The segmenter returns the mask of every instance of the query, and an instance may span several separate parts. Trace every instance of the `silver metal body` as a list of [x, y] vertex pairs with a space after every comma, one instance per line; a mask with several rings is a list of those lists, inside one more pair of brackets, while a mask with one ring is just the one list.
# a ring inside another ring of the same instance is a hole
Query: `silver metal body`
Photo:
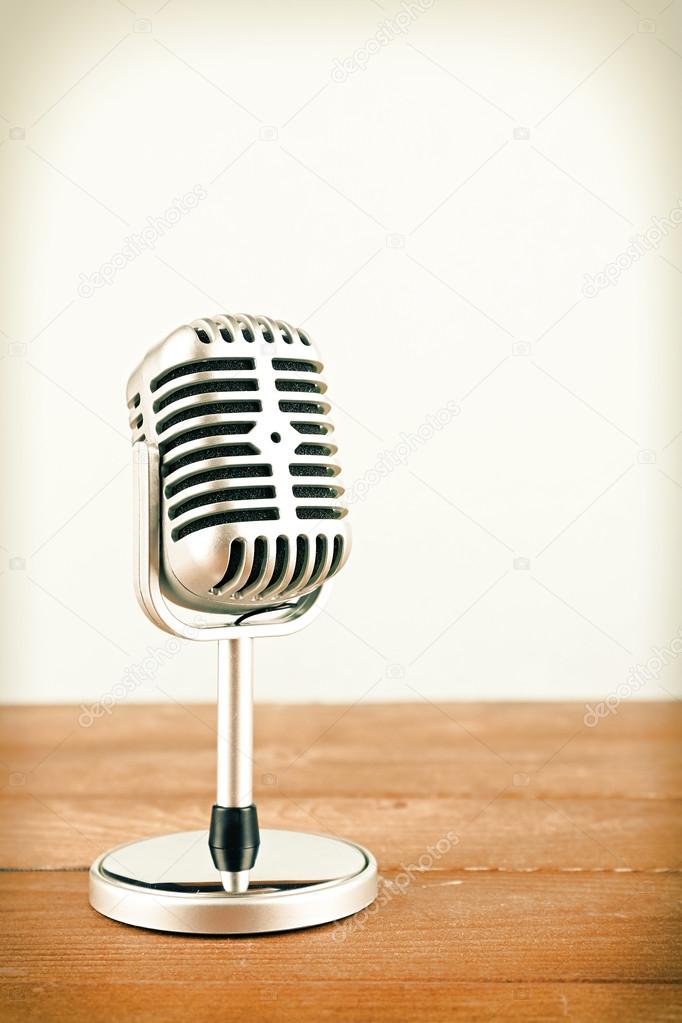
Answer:
[[[135, 590], [144, 612], [158, 627], [186, 639], [218, 641], [217, 759], [216, 804], [230, 809], [252, 804], [253, 721], [251, 639], [294, 633], [319, 614], [329, 589], [328, 582], [347, 560], [350, 542], [324, 380], [318, 355], [306, 333], [263, 316], [219, 315], [180, 328], [150, 351], [129, 380], [127, 397], [133, 438], [135, 525]], [[265, 830], [252, 871], [218, 872], [209, 853], [207, 832], [180, 833], [137, 842], [106, 853], [92, 865], [89, 898], [94, 908], [114, 919], [144, 927], [200, 933], [251, 933], [312, 925], [349, 915], [369, 904], [376, 896], [376, 863], [362, 847], [326, 836]]]
[[313, 592], [340, 569], [347, 558], [350, 542], [332, 422], [320, 358], [306, 333], [263, 316], [217, 315], [178, 329], [149, 352], [128, 381], [128, 402], [133, 439], [151, 448], [150, 463], [158, 453], [158, 505], [152, 516], [160, 521], [162, 556], [158, 568], [161, 588], [167, 598], [185, 608], [221, 610], [236, 615]]

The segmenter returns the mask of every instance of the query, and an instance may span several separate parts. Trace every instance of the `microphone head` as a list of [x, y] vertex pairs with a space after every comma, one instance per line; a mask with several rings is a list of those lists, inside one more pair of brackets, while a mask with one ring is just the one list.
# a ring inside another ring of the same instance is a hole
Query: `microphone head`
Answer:
[[306, 332], [263, 316], [221, 314], [180, 327], [148, 352], [129, 380], [127, 395], [133, 439], [159, 449], [159, 507], [161, 545], [159, 574], [162, 592], [177, 605], [206, 612], [237, 614], [290, 602], [318, 588], [341, 569], [351, 544], [332, 423], [320, 358]]

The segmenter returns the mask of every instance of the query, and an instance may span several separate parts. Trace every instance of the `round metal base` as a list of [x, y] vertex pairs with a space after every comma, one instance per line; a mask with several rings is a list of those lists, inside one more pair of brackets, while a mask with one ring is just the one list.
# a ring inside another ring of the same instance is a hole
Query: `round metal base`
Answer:
[[203, 934], [248, 934], [287, 930], [327, 923], [350, 915], [368, 906], [377, 895], [377, 866], [374, 857], [362, 847], [339, 839], [316, 834], [264, 829], [261, 833], [261, 843], [255, 866], [250, 874], [248, 891], [238, 894], [226, 894], [210, 855], [207, 831], [191, 831], [166, 835], [122, 845], [101, 855], [90, 869], [89, 898], [93, 908], [109, 918], [134, 926], [173, 932]]

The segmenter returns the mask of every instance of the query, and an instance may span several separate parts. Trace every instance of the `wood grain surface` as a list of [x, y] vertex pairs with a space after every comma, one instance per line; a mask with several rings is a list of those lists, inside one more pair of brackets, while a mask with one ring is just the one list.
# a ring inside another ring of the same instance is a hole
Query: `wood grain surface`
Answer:
[[[1, 1019], [12, 1021], [185, 1021], [254, 1020], [445, 1021], [532, 1020], [649, 1021], [682, 1019], [682, 744], [682, 711], [676, 704], [629, 704], [590, 728], [579, 704], [421, 704], [261, 707], [257, 708], [255, 786], [262, 824], [331, 833], [365, 843], [379, 859], [382, 885], [378, 911], [320, 928], [253, 938], [198, 938], [136, 930], [98, 916], [87, 903], [87, 865], [103, 849], [134, 838], [206, 825], [213, 794], [214, 708], [202, 706], [121, 706], [86, 725], [81, 709], [61, 706], [5, 708], [1, 725], [0, 860], [2, 895]], [[423, 855], [449, 834], [426, 870], [413, 869]]]

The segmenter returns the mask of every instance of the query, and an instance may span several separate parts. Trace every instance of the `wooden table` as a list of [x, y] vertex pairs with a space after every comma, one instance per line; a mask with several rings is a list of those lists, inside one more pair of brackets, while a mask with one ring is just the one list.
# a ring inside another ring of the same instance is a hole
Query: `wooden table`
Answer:
[[584, 706], [576, 704], [424, 704], [336, 706], [262, 706], [257, 709], [255, 786], [262, 824], [346, 835], [373, 849], [385, 880], [378, 911], [347, 924], [255, 938], [192, 938], [133, 929], [98, 916], [87, 903], [87, 865], [103, 849], [137, 837], [206, 825], [213, 787], [213, 708], [201, 706], [119, 706], [84, 728], [77, 707], [12, 708], [4, 710], [0, 856], [3, 914], [2, 1019], [28, 1021], [276, 1021], [548, 1020], [682, 1020], [680, 949], [681, 884], [680, 803], [682, 784], [679, 705], [630, 703], [590, 728], [583, 723]]

